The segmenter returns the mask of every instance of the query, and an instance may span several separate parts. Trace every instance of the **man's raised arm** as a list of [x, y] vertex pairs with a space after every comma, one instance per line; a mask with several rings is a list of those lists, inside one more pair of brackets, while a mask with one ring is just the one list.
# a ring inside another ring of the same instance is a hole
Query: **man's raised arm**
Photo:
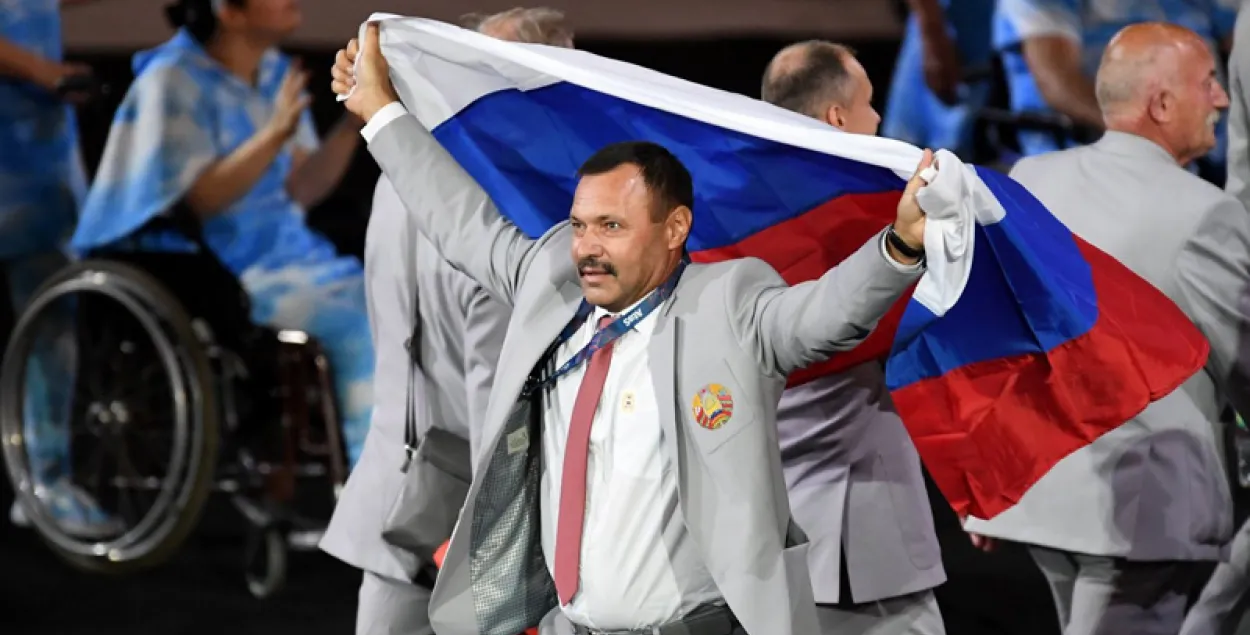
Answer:
[[867, 337], [879, 321], [902, 295], [920, 278], [924, 268], [918, 265], [909, 266], [890, 261], [883, 243], [884, 234], [879, 234], [841, 263], [816, 280], [787, 286], [777, 273], [760, 261], [758, 269], [743, 267], [740, 275], [747, 279], [734, 282], [742, 285], [743, 296], [754, 300], [739, 306], [735, 322], [745, 327], [745, 335], [760, 353], [762, 365], [782, 376], [826, 359], [835, 353], [852, 349]]
[[500, 214], [488, 195], [423, 126], [399, 101], [389, 79], [388, 68], [378, 46], [377, 24], [371, 24], [367, 29], [358, 64], [356, 40], [338, 52], [332, 73], [334, 93], [347, 96], [345, 103], [348, 109], [367, 123], [362, 131], [371, 153], [389, 180], [420, 231], [430, 240], [445, 260], [477, 282], [487, 292], [509, 306], [536, 244]]
[[759, 352], [761, 364], [782, 376], [827, 358], [834, 353], [849, 350], [865, 339], [883, 316], [924, 272], [923, 253], [926, 218], [915, 195], [926, 182], [922, 173], [932, 164], [933, 154], [927, 150], [900, 198], [896, 220], [891, 227], [875, 236], [848, 258], [816, 280], [787, 287], [777, 273], [760, 262], [759, 268], [739, 267], [741, 279], [731, 287], [741, 289], [746, 302], [729, 304], [738, 312], [733, 321], [740, 327], [739, 338]]

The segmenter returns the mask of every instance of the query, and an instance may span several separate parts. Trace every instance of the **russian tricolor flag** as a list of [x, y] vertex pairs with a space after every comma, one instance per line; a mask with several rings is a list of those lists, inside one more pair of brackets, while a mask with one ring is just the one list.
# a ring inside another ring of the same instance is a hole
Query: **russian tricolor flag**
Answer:
[[[930, 220], [926, 241], [930, 271], [859, 348], [792, 376], [792, 385], [867, 360], [887, 358], [887, 380], [899, 411], [929, 470], [956, 511], [989, 519], [1012, 504], [1058, 460], [1139, 413], [1147, 404], [1175, 389], [1205, 363], [1208, 345], [1190, 321], [1166, 297], [1111, 258], [1074, 236], [1022, 187], [999, 173], [963, 165], [951, 154], [940, 151], [938, 177], [921, 192]], [[381, 44], [400, 98], [523, 231], [536, 237], [568, 216], [579, 165], [598, 148], [617, 141], [644, 139], [662, 144], [677, 155], [693, 173], [696, 194], [695, 223], [689, 245], [696, 262], [748, 256], [763, 258], [792, 283], [817, 278], [892, 221], [900, 194], [922, 151], [892, 140], [841, 133], [811, 119], [762, 103], [584, 52], [503, 42], [438, 22], [375, 13], [371, 20], [381, 21]]]

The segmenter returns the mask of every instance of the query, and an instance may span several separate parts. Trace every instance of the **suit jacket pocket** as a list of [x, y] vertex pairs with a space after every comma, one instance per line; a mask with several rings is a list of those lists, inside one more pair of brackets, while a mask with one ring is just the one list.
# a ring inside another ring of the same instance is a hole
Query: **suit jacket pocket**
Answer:
[[679, 406], [684, 407], [685, 419], [691, 435], [705, 455], [713, 455], [754, 423], [758, 406], [752, 395], [747, 394], [728, 364], [718, 361], [708, 365], [708, 371], [690, 375], [704, 378], [701, 384], [684, 387], [686, 391], [678, 396]]
[[790, 603], [791, 619], [791, 631], [793, 635], [818, 635], [820, 631], [816, 614], [814, 596], [808, 562], [810, 543], [805, 543], [785, 548], [782, 553], [783, 564], [786, 569], [786, 581]]

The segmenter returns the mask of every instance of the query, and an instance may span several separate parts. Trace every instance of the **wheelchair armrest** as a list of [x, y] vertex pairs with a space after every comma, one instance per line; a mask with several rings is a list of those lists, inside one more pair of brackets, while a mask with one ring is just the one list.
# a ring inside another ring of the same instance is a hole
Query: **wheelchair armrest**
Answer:
[[1066, 139], [1072, 139], [1081, 144], [1089, 143], [1100, 137], [1100, 132], [1076, 123], [1068, 117], [1059, 113], [1015, 112], [1005, 109], [988, 107], [977, 110], [975, 118], [978, 124], [994, 127], [1007, 132], [1019, 132], [1023, 131], [1049, 133], [1054, 136], [1058, 145], [1063, 146]]
[[1066, 116], [1055, 113], [1014, 112], [1006, 109], [994, 108], [982, 108], [977, 111], [976, 118], [981, 121], [995, 125], [1028, 131], [1053, 132], [1072, 133], [1075, 129], [1075, 124]]

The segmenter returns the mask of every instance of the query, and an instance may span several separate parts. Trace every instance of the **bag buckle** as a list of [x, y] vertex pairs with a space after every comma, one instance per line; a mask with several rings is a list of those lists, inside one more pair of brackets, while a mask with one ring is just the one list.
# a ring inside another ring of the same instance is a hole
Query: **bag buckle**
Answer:
[[411, 466], [414, 457], [416, 453], [416, 449], [411, 445], [405, 444], [405, 458], [401, 468], [401, 472], [406, 474]]

